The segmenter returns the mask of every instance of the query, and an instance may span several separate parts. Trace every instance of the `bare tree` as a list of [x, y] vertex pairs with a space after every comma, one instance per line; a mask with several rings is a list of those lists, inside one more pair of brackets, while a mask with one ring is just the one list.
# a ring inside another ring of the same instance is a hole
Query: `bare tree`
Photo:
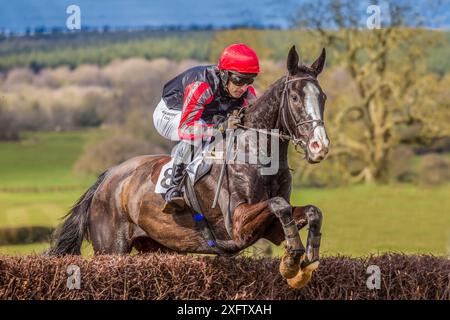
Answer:
[[339, 156], [358, 164], [357, 169], [349, 173], [352, 181], [384, 181], [387, 177], [389, 153], [402, 141], [399, 127], [416, 123], [427, 126], [426, 122], [417, 115], [414, 108], [420, 103], [422, 91], [421, 80], [426, 72], [425, 49], [435, 43], [440, 37], [439, 32], [433, 32], [420, 28], [422, 18], [410, 8], [405, 5], [390, 4], [388, 8], [382, 7], [382, 28], [368, 29], [366, 25], [366, 7], [359, 6], [353, 1], [329, 0], [307, 3], [302, 7], [295, 21], [296, 26], [308, 28], [315, 36], [319, 45], [328, 47], [333, 62], [344, 67], [355, 88], [354, 96], [347, 98], [348, 104], [336, 106], [331, 114], [328, 126], [332, 131], [333, 150], [331, 155]]
[[3, 109], [1, 105], [0, 106], [0, 141], [3, 140], [18, 140], [19, 138], [19, 132], [15, 115], [11, 112]]

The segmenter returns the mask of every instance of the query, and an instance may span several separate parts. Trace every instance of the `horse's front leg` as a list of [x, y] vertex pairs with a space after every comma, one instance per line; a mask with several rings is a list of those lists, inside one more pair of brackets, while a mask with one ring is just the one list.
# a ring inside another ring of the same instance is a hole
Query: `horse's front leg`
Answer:
[[283, 277], [287, 279], [295, 277], [299, 273], [301, 259], [305, 253], [305, 249], [301, 241], [298, 230], [297, 224], [293, 217], [292, 208], [288, 202], [283, 197], [275, 197], [268, 200], [268, 209], [278, 218], [281, 223], [287, 245], [286, 251], [280, 263], [280, 272]]
[[233, 236], [233, 240], [239, 248], [243, 249], [254, 243], [266, 233], [268, 228], [276, 218], [270, 211], [267, 206], [267, 201], [254, 204], [242, 204], [237, 207], [236, 208], [233, 214], [232, 230]]
[[313, 271], [317, 269], [319, 264], [319, 254], [321, 238], [322, 212], [316, 207], [311, 205], [300, 207], [293, 207], [293, 215], [297, 225], [298, 231], [306, 225], [308, 225], [308, 234], [307, 239], [306, 254], [303, 258], [301, 264], [300, 269], [296, 276], [288, 280], [289, 285], [295, 288], [300, 288], [305, 286], [311, 279]]
[[308, 206], [293, 207], [293, 215], [297, 225], [298, 230], [299, 230], [308, 224], [308, 232], [306, 250], [306, 255], [305, 259], [304, 264], [314, 262], [319, 260], [319, 254], [321, 239], [321, 229], [323, 216], [321, 210], [315, 206], [311, 205], [306, 205]]
[[280, 272], [284, 278], [288, 279], [296, 276], [299, 272], [301, 259], [305, 252], [305, 249], [300, 238], [296, 222], [293, 218], [292, 209], [288, 202], [284, 198], [276, 197], [263, 202], [257, 203], [252, 205], [246, 204], [239, 205], [235, 210], [233, 216], [233, 240], [239, 247], [243, 248], [254, 243], [257, 240], [267, 234], [275, 219], [279, 219], [287, 244], [287, 249], [280, 264]]

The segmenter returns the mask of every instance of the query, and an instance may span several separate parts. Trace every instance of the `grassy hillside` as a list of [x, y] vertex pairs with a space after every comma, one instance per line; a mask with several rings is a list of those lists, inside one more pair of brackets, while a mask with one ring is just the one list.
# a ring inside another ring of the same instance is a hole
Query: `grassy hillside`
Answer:
[[[324, 254], [338, 254], [363, 255], [394, 250], [410, 253], [429, 253], [443, 255], [449, 253], [450, 241], [450, 199], [450, 185], [429, 189], [411, 185], [388, 185], [384, 186], [357, 186], [335, 189], [295, 189], [292, 195], [292, 204], [297, 205], [316, 204], [324, 213], [322, 249]], [[37, 226], [56, 226], [60, 218], [93, 181], [95, 177], [78, 177], [72, 173], [72, 167], [86, 142], [99, 133], [93, 132], [66, 132], [62, 133], [38, 133], [28, 134], [26, 139], [18, 143], [0, 142], [0, 227]], [[16, 253], [20, 254], [43, 250], [47, 244], [39, 244], [8, 246], [0, 247], [0, 253]], [[281, 254], [282, 247], [274, 249], [276, 254]], [[87, 245], [85, 252], [91, 252]]]

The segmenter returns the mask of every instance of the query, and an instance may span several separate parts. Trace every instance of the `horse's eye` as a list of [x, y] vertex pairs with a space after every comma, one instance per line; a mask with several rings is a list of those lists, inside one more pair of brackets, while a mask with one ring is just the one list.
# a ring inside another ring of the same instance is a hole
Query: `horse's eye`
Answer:
[[298, 96], [296, 95], [291, 95], [291, 99], [295, 102], [299, 101], [298, 100]]

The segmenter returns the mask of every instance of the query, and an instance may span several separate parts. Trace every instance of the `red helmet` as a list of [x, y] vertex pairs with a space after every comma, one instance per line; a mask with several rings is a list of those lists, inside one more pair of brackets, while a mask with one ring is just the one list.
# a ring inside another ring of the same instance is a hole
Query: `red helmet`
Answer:
[[254, 74], [258, 74], [260, 71], [258, 58], [256, 54], [253, 49], [248, 46], [244, 44], [240, 43], [241, 44], [233, 44], [225, 48], [219, 60], [218, 67], [222, 70], [227, 70], [234, 71], [245, 74], [247, 73]]

